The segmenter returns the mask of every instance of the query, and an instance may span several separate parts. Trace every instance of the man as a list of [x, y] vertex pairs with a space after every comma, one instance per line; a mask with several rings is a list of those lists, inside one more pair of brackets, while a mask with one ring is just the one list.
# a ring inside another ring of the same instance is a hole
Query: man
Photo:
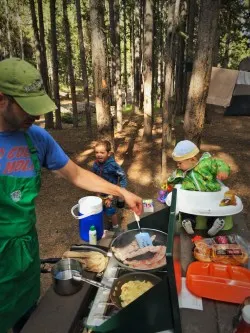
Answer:
[[0, 329], [1, 333], [6, 333], [12, 326], [14, 332], [19, 332], [24, 324], [24, 319], [38, 300], [40, 291], [40, 269], [39, 248], [36, 230], [35, 201], [40, 189], [41, 167], [45, 167], [77, 186], [86, 190], [115, 195], [124, 198], [131, 209], [137, 214], [142, 214], [142, 199], [127, 190], [110, 183], [92, 173], [77, 166], [63, 151], [50, 135], [43, 129], [33, 124], [41, 115], [54, 110], [56, 106], [44, 91], [39, 73], [32, 65], [18, 58], [12, 58], [0, 61]]

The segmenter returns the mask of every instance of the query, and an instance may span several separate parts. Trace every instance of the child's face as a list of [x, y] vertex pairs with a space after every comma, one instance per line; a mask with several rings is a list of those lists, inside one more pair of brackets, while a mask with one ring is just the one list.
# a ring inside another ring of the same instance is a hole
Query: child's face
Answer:
[[183, 171], [185, 171], [191, 169], [196, 165], [197, 161], [198, 160], [195, 157], [181, 161], [177, 161], [177, 168]]
[[99, 145], [95, 147], [95, 154], [96, 158], [100, 163], [104, 163], [109, 157], [110, 156], [110, 152], [107, 151], [105, 147], [106, 146], [100, 145]]

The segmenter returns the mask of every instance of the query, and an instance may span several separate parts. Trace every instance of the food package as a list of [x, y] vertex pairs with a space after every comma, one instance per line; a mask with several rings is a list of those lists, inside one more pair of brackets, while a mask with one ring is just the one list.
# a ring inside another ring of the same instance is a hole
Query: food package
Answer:
[[227, 206], [232, 205], [236, 206], [237, 202], [236, 204], [236, 199], [235, 192], [233, 190], [229, 190], [224, 193], [224, 198], [221, 200], [220, 205], [221, 206]]
[[242, 246], [238, 240], [240, 236], [236, 235], [228, 235], [226, 236], [217, 236], [213, 238], [204, 238], [197, 236], [193, 238], [194, 248], [193, 252], [194, 256], [198, 261], [207, 262], [213, 262], [221, 264], [240, 265], [244, 266], [248, 264], [249, 254], [246, 248]]

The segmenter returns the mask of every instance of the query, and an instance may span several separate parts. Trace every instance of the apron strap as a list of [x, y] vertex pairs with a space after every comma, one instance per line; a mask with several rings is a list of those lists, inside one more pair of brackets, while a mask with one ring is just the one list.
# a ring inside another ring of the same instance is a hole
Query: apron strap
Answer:
[[28, 147], [31, 157], [31, 159], [33, 163], [36, 174], [39, 174], [41, 172], [41, 168], [37, 153], [37, 149], [35, 148], [29, 135], [27, 134], [29, 133], [24, 132], [24, 134]]

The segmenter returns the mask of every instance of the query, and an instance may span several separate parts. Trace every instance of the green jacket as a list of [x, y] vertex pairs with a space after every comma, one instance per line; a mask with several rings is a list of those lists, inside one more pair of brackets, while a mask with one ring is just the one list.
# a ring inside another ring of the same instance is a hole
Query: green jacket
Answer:
[[175, 170], [171, 176], [167, 180], [168, 184], [182, 184], [182, 189], [195, 191], [212, 192], [221, 190], [221, 185], [216, 178], [218, 172], [223, 172], [230, 173], [230, 168], [223, 160], [217, 159], [211, 157], [209, 152], [204, 153], [195, 167], [189, 170], [185, 171], [185, 172], [179, 169]]

